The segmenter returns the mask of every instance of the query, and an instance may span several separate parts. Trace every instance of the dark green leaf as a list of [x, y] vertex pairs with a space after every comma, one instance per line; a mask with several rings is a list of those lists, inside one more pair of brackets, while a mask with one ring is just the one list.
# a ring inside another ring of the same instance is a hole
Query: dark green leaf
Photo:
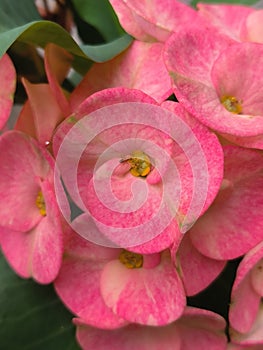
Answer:
[[117, 17], [110, 4], [108, 0], [101, 0], [97, 1], [91, 0], [71, 0], [77, 12], [80, 17], [99, 31], [105, 39], [107, 41], [111, 41], [117, 38], [124, 33], [124, 32], [119, 23]]
[[38, 285], [31, 280], [24, 280], [20, 278], [10, 269], [1, 253], [0, 254], [0, 344], [0, 348], [4, 350], [72, 350], [80, 349], [75, 340], [75, 328], [71, 322], [72, 316], [64, 307], [56, 295], [51, 285], [47, 286]]

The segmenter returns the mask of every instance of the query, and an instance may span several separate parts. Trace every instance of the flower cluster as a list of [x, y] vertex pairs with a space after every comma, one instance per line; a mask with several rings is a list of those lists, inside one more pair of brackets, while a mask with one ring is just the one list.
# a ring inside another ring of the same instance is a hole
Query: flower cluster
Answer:
[[[12, 108], [17, 73], [10, 58], [6, 53], [0, 61], [1, 86], [0, 99], [0, 194], [0, 243], [3, 254], [15, 272], [23, 278], [32, 278], [40, 284], [53, 283], [58, 296], [74, 315], [78, 342], [83, 349], [164, 350], [213, 349], [261, 349], [263, 342], [263, 100], [261, 85], [263, 66], [263, 11], [244, 6], [198, 4], [196, 10], [176, 0], [110, 0], [111, 4], [126, 32], [135, 38], [132, 43], [121, 55], [103, 63], [94, 63], [78, 85], [70, 93], [61, 86], [73, 63], [73, 55], [50, 42], [44, 49], [44, 59], [47, 82], [35, 84], [22, 77], [27, 98], [12, 129], [6, 126]], [[221, 273], [229, 261], [240, 258], [232, 290], [227, 322], [222, 316], [214, 312], [190, 306], [187, 298], [196, 295], [207, 288]]]

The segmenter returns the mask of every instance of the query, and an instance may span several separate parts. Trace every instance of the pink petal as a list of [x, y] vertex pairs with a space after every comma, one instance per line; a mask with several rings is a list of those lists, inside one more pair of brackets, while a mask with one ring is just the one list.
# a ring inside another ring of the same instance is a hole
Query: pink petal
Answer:
[[220, 350], [226, 350], [227, 340], [226, 336], [224, 332], [226, 324], [224, 319], [220, 316], [210, 311], [206, 310], [192, 308], [188, 307], [185, 311], [184, 315], [177, 322], [180, 335], [182, 341], [181, 344], [181, 350], [190, 350], [194, 349], [199, 350], [207, 349]]
[[112, 261], [107, 264], [104, 269], [101, 278], [101, 293], [106, 304], [119, 316], [129, 321], [145, 325], [164, 325], [178, 319], [182, 314], [185, 304], [185, 296], [182, 284], [175, 268], [168, 257], [163, 257], [161, 264], [151, 269], [142, 268], [129, 270], [118, 260]]
[[35, 125], [33, 112], [30, 104], [28, 100], [27, 100], [22, 107], [15, 124], [14, 129], [22, 132], [36, 139], [37, 137]]
[[168, 248], [173, 244], [174, 244], [177, 248], [182, 238], [182, 234], [179, 229], [178, 224], [176, 220], [172, 220], [171, 224], [158, 235], [154, 238], [146, 242], [141, 244], [142, 245], [133, 246], [132, 249], [134, 252], [142, 254], [152, 254], [158, 252], [160, 252]]
[[225, 179], [222, 184], [222, 189], [212, 205], [208, 210], [195, 224], [191, 230], [191, 239], [194, 246], [203, 254], [209, 257], [220, 260], [232, 259], [242, 255], [262, 240], [262, 229], [261, 220], [263, 203], [260, 189], [263, 187], [262, 170], [262, 157], [261, 153], [253, 150], [244, 149], [232, 146], [227, 146], [224, 148], [225, 154]]
[[17, 231], [28, 231], [34, 227], [42, 218], [35, 203], [40, 189], [39, 179], [46, 177], [50, 169], [49, 163], [43, 155], [41, 150], [34, 141], [25, 134], [17, 131], [11, 131], [3, 134], [0, 139], [0, 191], [1, 195], [0, 208], [0, 217], [1, 225]]
[[151, 41], [152, 38], [146, 33], [144, 31], [139, 25], [137, 21], [141, 20], [138, 17], [127, 5], [124, 0], [110, 0], [110, 2], [114, 10], [118, 17], [119, 21], [121, 25], [125, 30], [128, 33], [135, 38], [142, 41]]
[[[194, 92], [180, 89], [185, 80], [189, 85], [192, 80], [192, 83], [197, 82], [207, 88], [212, 88], [210, 73], [215, 60], [221, 52], [235, 42], [226, 36], [220, 33], [216, 30], [211, 30], [211, 28], [202, 27], [198, 29], [190, 27], [187, 31], [174, 33], [165, 44], [165, 48], [164, 57], [170, 74], [174, 80], [177, 87], [176, 91], [189, 95]], [[195, 55], [191, 54], [195, 51]]]
[[250, 275], [247, 275], [239, 284], [235, 284], [232, 291], [231, 299], [231, 303], [229, 313], [229, 319], [231, 327], [239, 332], [244, 333], [248, 332], [251, 328], [254, 322], [257, 315], [260, 303], [260, 296], [254, 290], [251, 284]]
[[[51, 141], [54, 131], [59, 122], [61, 122], [64, 118], [60, 109], [53, 95], [49, 85], [45, 84], [32, 84], [25, 79], [22, 80], [26, 90], [31, 108], [36, 135], [37, 140], [44, 146]], [[29, 118], [28, 122], [24, 119], [23, 122], [27, 123], [32, 122], [29, 114]], [[22, 120], [20, 122], [22, 125]]]
[[75, 110], [75, 114], [64, 121], [59, 127], [54, 137], [53, 141], [54, 153], [56, 154], [65, 136], [75, 123], [83, 117], [100, 108], [117, 103], [128, 102], [143, 102], [153, 104], [157, 104], [157, 102], [149, 96], [138, 90], [129, 89], [125, 88], [113, 88], [99, 91], [92, 95], [86, 98], [86, 94], [85, 85], [82, 90], [81, 84], [80, 87], [75, 89], [76, 93], [73, 92], [70, 99], [71, 109]]
[[236, 40], [241, 40], [242, 28], [249, 14], [255, 11], [252, 7], [236, 5], [224, 4], [206, 4], [198, 3], [197, 6], [199, 15], [204, 18], [208, 21], [210, 25], [217, 27], [222, 32]]
[[63, 235], [61, 219], [59, 209], [58, 210], [54, 189], [48, 180], [41, 183], [41, 189], [45, 199], [46, 210], [47, 214], [41, 221], [35, 229], [36, 233], [32, 249], [32, 274], [35, 280], [36, 280], [40, 283], [46, 284], [52, 282], [56, 277], [59, 271], [62, 262], [63, 244], [62, 239]]
[[26, 233], [13, 231], [9, 229], [1, 227], [0, 230], [0, 243], [2, 251], [7, 261], [15, 272], [22, 278], [28, 278], [32, 276], [31, 256], [32, 248], [35, 237], [35, 231]]
[[13, 103], [13, 97], [16, 87], [16, 72], [13, 64], [11, 60], [7, 54], [4, 54], [0, 60], [0, 72], [1, 80], [0, 103], [0, 131], [7, 121], [10, 114]]
[[222, 271], [226, 264], [226, 262], [212, 259], [206, 257], [198, 252], [192, 244], [190, 239], [189, 234], [186, 234], [183, 239], [177, 253], [178, 255], [180, 269], [185, 289], [188, 296], [190, 296], [198, 293], [207, 287]]
[[[168, 0], [153, 0], [149, 2], [145, 0], [141, 1], [122, 0], [124, 1], [111, 0], [111, 3], [118, 15], [121, 23], [125, 30], [132, 35], [140, 35], [137, 39], [142, 40], [148, 39], [141, 33], [146, 33], [153, 39], [160, 41], [165, 41], [173, 31], [182, 29], [186, 24], [191, 24], [197, 20], [197, 15], [195, 10], [188, 6], [178, 1]], [[124, 7], [123, 3], [125, 3], [127, 7]], [[142, 28], [142, 32], [138, 31]]]
[[[190, 115], [179, 103], [175, 103], [167, 100], [166, 102], [162, 103], [162, 107], [166, 108], [171, 111], [185, 122], [191, 128], [193, 135], [198, 141], [202, 151], [204, 152], [204, 156], [206, 159], [207, 173], [209, 174], [208, 179], [208, 186], [206, 198], [202, 212], [203, 213], [209, 207], [216, 196], [220, 188], [223, 177], [223, 151], [217, 137], [209, 130]], [[178, 167], [181, 174], [180, 179], [183, 183], [185, 181], [184, 189], [182, 196], [186, 194], [187, 190], [185, 190], [191, 186], [189, 184], [194, 181], [191, 178], [191, 170], [188, 168], [192, 166], [191, 159], [181, 163], [177, 161], [177, 157], [173, 158]]]
[[224, 138], [228, 140], [232, 143], [236, 144], [243, 147], [250, 148], [263, 149], [263, 134], [255, 135], [257, 136], [240, 137], [232, 135], [226, 134], [221, 134]]
[[57, 293], [65, 305], [76, 315], [81, 317], [89, 324], [95, 327], [111, 329], [119, 327], [127, 323], [122, 318], [116, 315], [107, 307], [102, 298], [100, 292], [100, 281], [101, 271], [105, 263], [105, 262], [86, 260], [87, 261], [76, 258], [70, 257], [64, 259], [59, 275], [54, 284]]
[[103, 330], [87, 326], [81, 319], [74, 319], [74, 322], [77, 326], [77, 339], [83, 350], [88, 350], [92, 349], [101, 350], [132, 350], [136, 349], [141, 350], [183, 350], [180, 345], [181, 344], [180, 335], [177, 329], [176, 323], [163, 327], [149, 327], [137, 325], [130, 325], [114, 330]]
[[66, 238], [66, 254], [58, 276], [54, 283], [56, 291], [59, 296], [66, 306], [75, 314], [83, 318], [87, 323], [96, 327], [109, 328], [116, 328], [126, 323], [124, 320], [114, 314], [106, 305], [101, 297], [100, 288], [100, 280], [101, 272], [105, 264], [109, 259], [116, 258], [119, 254], [119, 250], [106, 248], [94, 245], [83, 239], [72, 231], [68, 231]]
[[[263, 275], [262, 270], [263, 266], [263, 260], [262, 258], [254, 267], [252, 271], [251, 272], [251, 282], [254, 289], [259, 295], [263, 296]], [[263, 259], [263, 254], [262, 253], [262, 257]]]
[[59, 106], [64, 115], [64, 116], [68, 116], [71, 112], [70, 108], [69, 103], [60, 85], [66, 77], [69, 70], [71, 66], [73, 58], [66, 50], [51, 43], [49, 43], [45, 48], [45, 53], [44, 60], [46, 72], [49, 84], [53, 94], [54, 95]]
[[[86, 325], [84, 321], [80, 319], [72, 320], [77, 327], [77, 339], [81, 346], [85, 350], [93, 349], [100, 350], [132, 350], [136, 349], [145, 350], [184, 350], [201, 349], [226, 350], [226, 337], [224, 334], [225, 322], [222, 317], [206, 310], [195, 309], [191, 308], [186, 308], [185, 313], [178, 321], [166, 326], [158, 327], [152, 327], [136, 325], [129, 325], [113, 331], [105, 330], [100, 330]], [[192, 333], [195, 337], [191, 336]]]
[[107, 88], [122, 86], [128, 88], [134, 88], [146, 93], [159, 102], [161, 102], [170, 96], [172, 92], [171, 81], [164, 64], [162, 56], [163, 44], [157, 43], [146, 43], [135, 40], [127, 50], [113, 59], [104, 63], [95, 63], [88, 72], [80, 84], [74, 91], [71, 97], [71, 100], [76, 99], [85, 98], [95, 92]]
[[262, 26], [263, 13], [262, 9], [257, 11], [251, 12], [247, 17], [244, 30], [245, 34], [244, 33], [245, 37], [248, 41], [258, 42], [256, 43], [262, 43], [263, 41], [262, 37], [263, 33]]
[[[262, 303], [259, 308], [259, 311], [251, 329], [247, 333], [243, 334], [238, 333], [233, 330], [230, 331], [231, 339], [234, 343], [235, 342], [239, 343], [245, 346], [246, 345], [253, 345], [248, 349], [253, 349], [259, 350], [262, 348], [263, 342], [263, 310]], [[255, 347], [254, 349], [254, 346], [260, 346], [257, 344], [261, 344], [261, 347]]]

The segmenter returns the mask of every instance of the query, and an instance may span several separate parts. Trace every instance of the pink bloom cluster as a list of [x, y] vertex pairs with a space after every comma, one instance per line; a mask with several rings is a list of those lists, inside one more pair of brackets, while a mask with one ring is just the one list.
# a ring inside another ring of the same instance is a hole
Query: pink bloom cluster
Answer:
[[[6, 53], [0, 61], [1, 86], [0, 97], [0, 191], [0, 245], [3, 253], [10, 265], [19, 276], [44, 284], [53, 283], [58, 296], [74, 315], [78, 342], [83, 349], [121, 350], [261, 349], [263, 344], [263, 94], [261, 87], [263, 80], [263, 11], [243, 6], [198, 4], [196, 10], [176, 0], [110, 0], [122, 26], [135, 39], [130, 47], [110, 61], [94, 64], [77, 87], [69, 94], [61, 86], [71, 67], [73, 58], [64, 50], [52, 44], [46, 45], [44, 61], [48, 83], [34, 84], [22, 78], [27, 97], [13, 129], [9, 131], [6, 126], [12, 107], [17, 72]], [[229, 260], [241, 259], [232, 290], [228, 321], [214, 312], [187, 305], [187, 298], [204, 290], [219, 276]], [[72, 208], [72, 202], [78, 210], [78, 216]]]

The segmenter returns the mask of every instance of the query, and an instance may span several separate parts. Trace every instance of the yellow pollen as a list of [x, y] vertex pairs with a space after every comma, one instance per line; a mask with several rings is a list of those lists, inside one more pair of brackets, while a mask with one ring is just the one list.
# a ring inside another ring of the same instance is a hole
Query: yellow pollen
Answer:
[[46, 216], [46, 207], [44, 198], [42, 192], [40, 191], [37, 196], [36, 201], [36, 205], [39, 210], [39, 211], [42, 216]]
[[128, 250], [122, 250], [122, 251], [119, 256], [119, 259], [121, 263], [125, 265], [128, 269], [141, 268], [143, 264], [143, 256], [140, 254], [135, 253], [127, 251]]
[[236, 114], [241, 114], [242, 112], [242, 108], [241, 101], [236, 98], [237, 97], [231, 96], [226, 96], [228, 95], [221, 97], [221, 102], [226, 109], [230, 112]]
[[151, 169], [151, 163], [149, 157], [144, 153], [140, 151], [135, 151], [129, 159], [127, 160], [131, 167], [130, 170], [130, 172], [133, 176], [140, 177], [138, 176], [145, 177], [150, 173]]

